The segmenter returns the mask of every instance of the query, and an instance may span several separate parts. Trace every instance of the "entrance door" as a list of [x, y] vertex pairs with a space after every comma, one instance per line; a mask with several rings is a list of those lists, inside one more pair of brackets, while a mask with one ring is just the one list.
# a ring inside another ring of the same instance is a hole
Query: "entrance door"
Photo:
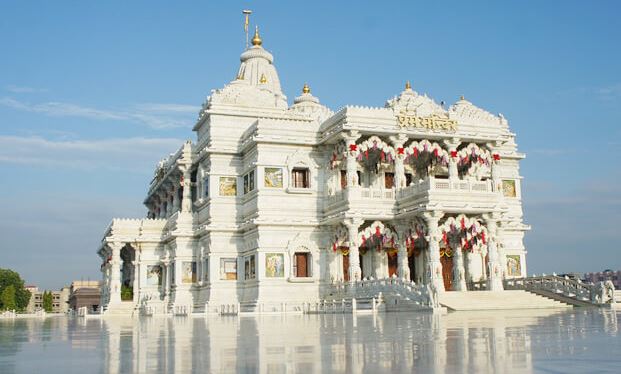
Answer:
[[398, 264], [398, 260], [397, 253], [388, 253], [388, 273], [389, 277], [391, 277], [396, 274], [397, 274]]
[[451, 290], [452, 288], [452, 284], [453, 262], [453, 256], [449, 257], [445, 255], [441, 257], [442, 271], [443, 278], [445, 289], [446, 290]]
[[412, 252], [412, 254], [408, 256], [408, 263], [410, 271], [410, 281], [416, 281], [416, 257]]
[[344, 255], [342, 256], [343, 260], [343, 267], [344, 281], [349, 281], [349, 255]]

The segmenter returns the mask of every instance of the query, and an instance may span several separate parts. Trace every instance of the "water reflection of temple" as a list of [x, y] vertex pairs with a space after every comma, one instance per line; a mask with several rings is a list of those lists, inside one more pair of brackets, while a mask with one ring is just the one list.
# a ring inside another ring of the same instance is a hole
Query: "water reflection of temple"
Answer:
[[[356, 316], [338, 314], [326, 315], [265, 315], [257, 317], [197, 318], [186, 317], [170, 318], [108, 319], [103, 321], [107, 337], [105, 371], [110, 373], [131, 372], [185, 372], [193, 370], [203, 372], [342, 372], [353, 373], [410, 372], [415, 369], [430, 372], [529, 372], [533, 370], [534, 346], [543, 344], [562, 353], [578, 335], [587, 333], [594, 318], [604, 318], [605, 330], [616, 336], [618, 330], [616, 313], [604, 311], [594, 317], [592, 311], [570, 313], [545, 310], [506, 311], [501, 314], [493, 312], [453, 313], [441, 317], [436, 314], [420, 313], [403, 313]], [[543, 334], [539, 333], [542, 326], [550, 330]]]

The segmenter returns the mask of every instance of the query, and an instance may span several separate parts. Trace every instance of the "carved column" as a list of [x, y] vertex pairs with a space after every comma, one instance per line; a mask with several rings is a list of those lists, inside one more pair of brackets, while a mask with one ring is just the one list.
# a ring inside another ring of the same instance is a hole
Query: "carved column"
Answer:
[[399, 278], [406, 280], [410, 280], [410, 271], [408, 260], [407, 248], [406, 244], [407, 226], [405, 223], [399, 223], [396, 228], [398, 236], [398, 241], [397, 245], [398, 253], [397, 251], [398, 261], [398, 274]]
[[167, 204], [167, 212], [166, 212], [168, 217], [172, 215], [174, 213], [173, 204], [173, 195], [174, 189], [170, 186], [166, 186], [165, 192], [165, 196]]
[[119, 242], [108, 243], [108, 244], [112, 251], [110, 282], [109, 301], [110, 304], [117, 304], [121, 302], [121, 284], [120, 265], [121, 261], [120, 252], [124, 244]]
[[169, 272], [170, 274], [169, 265], [170, 263], [168, 259], [163, 259], [162, 262], [162, 287], [161, 292], [164, 297], [165, 301], [167, 301], [167, 298], [169, 294], [169, 284], [170, 286], [169, 277]]
[[502, 273], [497, 246], [497, 228], [498, 216], [495, 214], [491, 214], [485, 216], [489, 238], [487, 242], [488, 254], [488, 271], [489, 275], [488, 280], [487, 289], [493, 291], [498, 291], [503, 290]]
[[400, 134], [397, 136], [391, 136], [390, 139], [395, 150], [394, 168], [395, 172], [394, 177], [394, 185], [396, 189], [402, 188], [406, 187], [406, 181], [404, 161], [405, 157], [404, 144], [407, 140], [407, 136], [404, 134]]
[[441, 240], [441, 236], [438, 225], [440, 219], [445, 213], [438, 211], [423, 212], [423, 216], [425, 219], [427, 224], [429, 235], [429, 246], [427, 268], [427, 278], [429, 283], [437, 292], [441, 292], [445, 291], [442, 275], [442, 266], [440, 260], [440, 248], [439, 241]]
[[180, 183], [174, 182], [172, 192], [173, 190], [173, 213], [178, 212], [180, 209], [180, 203], [179, 194], [178, 192], [180, 187], [179, 184]]
[[502, 225], [500, 222], [497, 229], [496, 243], [498, 252], [499, 260], [500, 267], [503, 281], [507, 276], [507, 261], [506, 254], [503, 242], [501, 239], [503, 231], [502, 230]]
[[356, 159], [360, 151], [357, 148], [356, 141], [361, 135], [356, 131], [350, 131], [351, 132], [341, 134], [346, 143], [346, 170], [347, 188], [358, 187], [357, 161]]
[[133, 281], [132, 285], [133, 291], [133, 301], [136, 306], [139, 301], [140, 279], [141, 274], [140, 270], [140, 263], [138, 259], [132, 261], [133, 268]]
[[456, 138], [451, 138], [453, 139], [443, 141], [448, 149], [449, 154], [448, 167], [448, 172], [450, 182], [457, 181], [459, 178], [457, 164], [458, 160], [457, 153], [457, 148], [460, 143], [460, 139]]
[[349, 256], [349, 281], [353, 283], [361, 280], [361, 272], [359, 254], [358, 239], [357, 241], [359, 227], [363, 224], [363, 220], [359, 219], [346, 219], [344, 223], [348, 230]]
[[167, 211], [166, 206], [167, 208], [166, 197], [166, 193], [163, 189], [158, 192], [159, 202], [160, 200], [159, 207], [159, 218], [166, 218]]
[[453, 281], [452, 286], [454, 291], [466, 291], [467, 289], [465, 277], [464, 254], [461, 245], [457, 242], [454, 249], [453, 277]]
[[190, 213], [192, 209], [191, 190], [191, 173], [189, 167], [182, 167], [183, 177], [183, 188], [181, 208], [181, 212], [186, 213]]

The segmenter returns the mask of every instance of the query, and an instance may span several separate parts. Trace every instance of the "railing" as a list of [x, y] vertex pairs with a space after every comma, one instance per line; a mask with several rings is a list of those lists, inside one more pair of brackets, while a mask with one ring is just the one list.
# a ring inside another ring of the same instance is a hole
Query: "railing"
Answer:
[[398, 197], [401, 198], [416, 195], [425, 191], [450, 191], [463, 192], [486, 193], [492, 192], [491, 182], [488, 180], [484, 181], [468, 180], [457, 180], [453, 181], [446, 179], [440, 179], [433, 177], [428, 177], [428, 178], [414, 182], [410, 186], [398, 191]]
[[584, 283], [579, 280], [574, 280], [567, 277], [562, 277], [555, 275], [544, 275], [522, 278], [504, 279], [504, 288], [508, 290], [513, 289], [520, 289], [535, 292], [545, 293], [551, 297], [557, 296], [559, 299], [564, 298], [569, 302], [573, 299], [579, 305], [589, 304], [598, 306], [615, 303], [615, 294], [614, 285], [609, 281], [592, 284], [588, 283]]
[[436, 293], [427, 285], [417, 284], [412, 281], [408, 281], [394, 276], [390, 278], [378, 279], [368, 278], [353, 283], [347, 282], [340, 282], [333, 284], [332, 295], [342, 298], [354, 298], [358, 299], [367, 298], [367, 299], [376, 298], [381, 295], [385, 298], [388, 296], [397, 298], [403, 301], [409, 302], [417, 306], [425, 308], [435, 308], [439, 307]]
[[374, 188], [354, 187], [353, 188], [343, 189], [338, 191], [333, 195], [327, 197], [328, 205], [332, 205], [345, 200], [393, 200], [395, 197], [395, 189]]

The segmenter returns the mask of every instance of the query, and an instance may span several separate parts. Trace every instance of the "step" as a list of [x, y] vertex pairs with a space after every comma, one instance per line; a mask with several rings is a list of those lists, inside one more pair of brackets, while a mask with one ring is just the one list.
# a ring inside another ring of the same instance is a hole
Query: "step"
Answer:
[[444, 292], [438, 295], [438, 299], [441, 305], [453, 310], [489, 310], [512, 309], [533, 309], [556, 308], [567, 308], [572, 306], [521, 290], [506, 290], [504, 291], [480, 291], [464, 292], [450, 291]]

